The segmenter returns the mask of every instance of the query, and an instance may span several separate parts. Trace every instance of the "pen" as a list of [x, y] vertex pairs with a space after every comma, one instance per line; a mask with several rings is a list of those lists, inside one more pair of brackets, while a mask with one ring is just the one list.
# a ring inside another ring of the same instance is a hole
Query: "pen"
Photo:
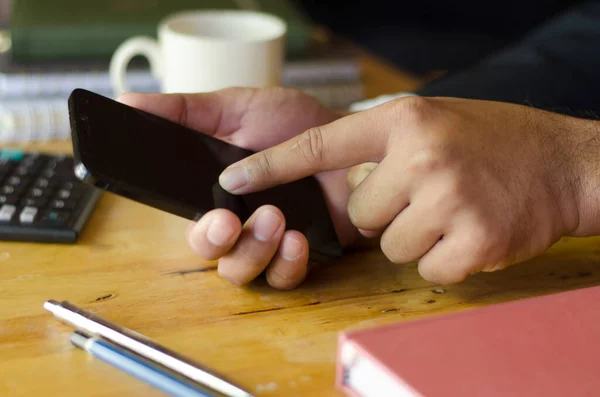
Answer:
[[102, 338], [136, 353], [149, 360], [157, 363], [210, 389], [221, 393], [228, 397], [253, 397], [250, 393], [219, 376], [196, 364], [184, 357], [152, 341], [148, 338], [138, 333], [102, 318], [67, 301], [59, 302], [52, 299], [44, 303], [44, 308], [52, 313], [57, 319], [89, 334], [98, 335]]
[[100, 339], [96, 336], [89, 336], [79, 331], [75, 331], [71, 336], [71, 342], [76, 346], [90, 353], [94, 356], [123, 371], [173, 396], [180, 397], [216, 397], [216, 395], [168, 372], [168, 371], [150, 361], [108, 341]]

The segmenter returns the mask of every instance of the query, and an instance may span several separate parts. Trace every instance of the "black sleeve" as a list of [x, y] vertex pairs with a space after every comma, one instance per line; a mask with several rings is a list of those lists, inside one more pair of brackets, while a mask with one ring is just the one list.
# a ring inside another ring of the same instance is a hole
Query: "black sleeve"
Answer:
[[423, 96], [448, 96], [475, 99], [480, 99], [516, 103], [572, 115], [597, 118], [600, 113], [600, 1], [588, 1], [579, 4], [531, 33], [517, 44], [498, 53], [467, 69], [432, 82], [416, 92]]

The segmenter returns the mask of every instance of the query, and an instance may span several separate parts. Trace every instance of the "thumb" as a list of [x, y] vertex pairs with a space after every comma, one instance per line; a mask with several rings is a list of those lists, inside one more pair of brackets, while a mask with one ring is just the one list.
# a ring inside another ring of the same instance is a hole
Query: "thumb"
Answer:
[[322, 172], [342, 169], [366, 162], [378, 162], [384, 157], [388, 140], [388, 129], [377, 129], [371, 115], [368, 111], [350, 115], [325, 125], [312, 128], [285, 142], [253, 155], [230, 166], [221, 175], [219, 181], [222, 187], [231, 193], [242, 194], [262, 190], [276, 185], [290, 182]]
[[352, 167], [348, 170], [347, 179], [348, 185], [351, 190], [355, 190], [366, 177], [369, 176], [372, 171], [377, 167], [378, 163], [364, 163]]
[[243, 109], [248, 107], [243, 105], [249, 102], [254, 94], [255, 89], [245, 88], [230, 88], [208, 93], [186, 94], [127, 93], [120, 96], [117, 100], [124, 104], [169, 120], [209, 135], [214, 135], [218, 134], [227, 135], [239, 129], [241, 120], [244, 115]]

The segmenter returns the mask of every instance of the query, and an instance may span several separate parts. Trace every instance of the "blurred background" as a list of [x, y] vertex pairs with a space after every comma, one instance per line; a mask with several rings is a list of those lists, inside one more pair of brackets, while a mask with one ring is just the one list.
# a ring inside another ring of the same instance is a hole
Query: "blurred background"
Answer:
[[8, 26], [8, 25], [10, 14], [11, 9], [13, 4], [13, 0], [0, 0], [0, 26], [4, 27]]
[[[155, 36], [157, 23], [168, 14], [185, 9], [219, 8], [232, 9], [256, 9], [278, 15], [288, 22], [287, 51], [283, 85], [304, 90], [332, 108], [346, 109], [350, 104], [365, 98], [362, 73], [357, 55], [357, 48], [365, 49], [406, 73], [426, 81], [429, 76], [438, 76], [473, 65], [483, 58], [517, 41], [533, 29], [577, 2], [570, 0], [505, 0], [501, 2], [421, 0], [417, 2], [392, 2], [385, 0], [348, 0], [344, 1], [298, 0], [0, 0], [0, 142], [28, 141], [67, 138], [66, 98], [74, 88], [85, 88], [111, 97], [108, 75], [109, 58], [119, 44], [129, 37], [141, 34]], [[133, 91], [158, 92], [158, 83], [149, 74], [147, 62], [137, 58], [127, 74]]]
[[[282, 83], [286, 86], [300, 89], [314, 96], [332, 108], [345, 109], [352, 103], [364, 98], [362, 73], [356, 52], [352, 46], [333, 39], [331, 34], [317, 25], [300, 5], [291, 0], [112, 0], [98, 1], [76, 0], [0, 0], [0, 143], [43, 141], [69, 138], [67, 99], [74, 88], [84, 88], [114, 98], [108, 72], [111, 56], [120, 44], [130, 37], [141, 35], [156, 37], [158, 23], [168, 15], [182, 10], [199, 9], [251, 9], [273, 14], [285, 20], [288, 26], [286, 41], [286, 59]], [[127, 79], [132, 91], [145, 92], [160, 92], [160, 84], [150, 73], [147, 61], [138, 56], [128, 67]], [[244, 65], [239, 65], [242, 74]]]

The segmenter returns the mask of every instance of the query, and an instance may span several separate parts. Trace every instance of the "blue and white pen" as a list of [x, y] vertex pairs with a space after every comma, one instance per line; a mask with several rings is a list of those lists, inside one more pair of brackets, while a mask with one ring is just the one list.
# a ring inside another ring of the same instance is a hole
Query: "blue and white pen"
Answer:
[[218, 396], [231, 397], [254, 397], [249, 393], [223, 377], [203, 367], [178, 353], [167, 348], [132, 330], [112, 322], [67, 301], [58, 302], [52, 299], [44, 303], [44, 308], [54, 314], [57, 319], [72, 326], [81, 331], [86, 335], [96, 335], [103, 340], [120, 347], [164, 368], [172, 371], [207, 389], [215, 392]]
[[178, 376], [154, 363], [136, 354], [106, 340], [100, 338], [96, 336], [89, 336], [84, 333], [76, 330], [71, 336], [71, 342], [76, 346], [90, 353], [94, 356], [123, 371], [155, 387], [172, 396], [181, 397], [215, 397], [220, 396]]

